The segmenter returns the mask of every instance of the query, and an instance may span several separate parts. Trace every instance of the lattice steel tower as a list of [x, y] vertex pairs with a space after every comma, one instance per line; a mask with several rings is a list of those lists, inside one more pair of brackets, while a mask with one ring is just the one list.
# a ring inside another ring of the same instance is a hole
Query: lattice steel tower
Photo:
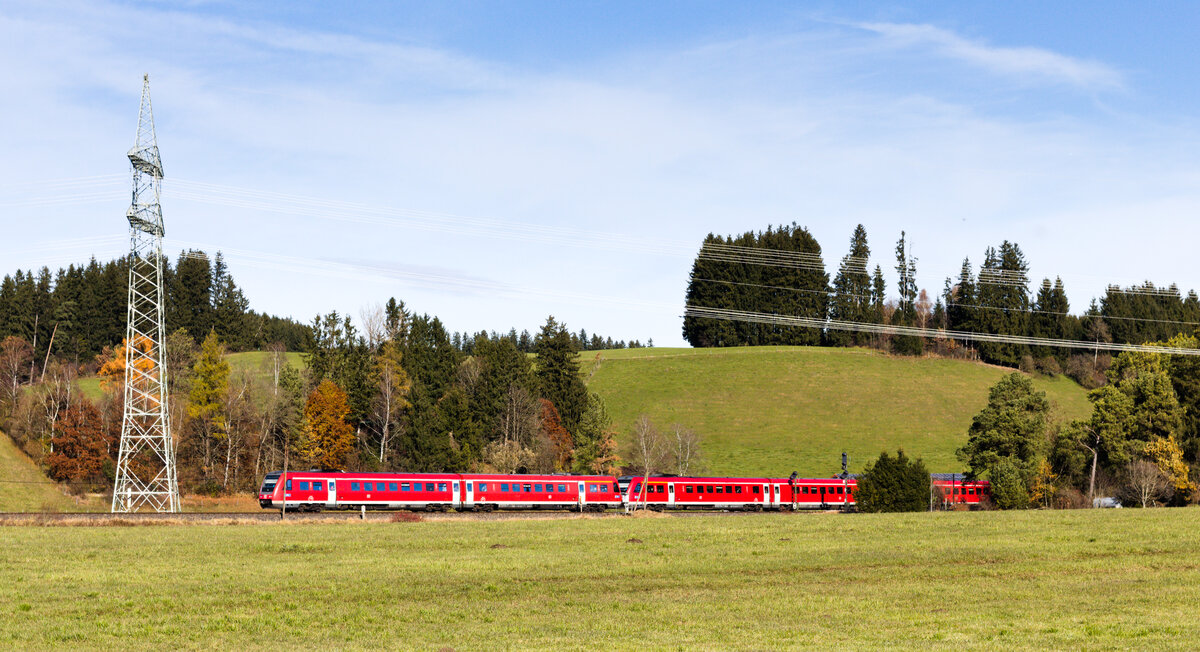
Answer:
[[132, 203], [127, 212], [130, 230], [129, 276], [123, 419], [112, 506], [112, 512], [131, 512], [146, 507], [161, 512], [178, 512], [180, 507], [175, 460], [175, 450], [170, 425], [164, 347], [165, 343], [162, 239], [164, 231], [159, 199], [163, 174], [154, 128], [148, 78], [145, 74], [135, 144], [127, 154], [132, 166]]

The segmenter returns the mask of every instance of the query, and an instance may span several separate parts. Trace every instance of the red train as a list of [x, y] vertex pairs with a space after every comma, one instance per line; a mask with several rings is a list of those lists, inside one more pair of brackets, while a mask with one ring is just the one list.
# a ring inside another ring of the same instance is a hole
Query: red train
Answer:
[[[441, 474], [290, 471], [285, 476], [279, 472], [268, 473], [258, 494], [262, 508], [319, 511], [325, 509], [417, 510], [429, 511], [462, 510], [474, 511], [552, 509], [580, 511], [595, 511], [634, 506], [658, 510], [680, 510], [693, 509], [754, 511], [847, 508], [855, 507], [856, 478], [733, 478], [654, 476], [649, 478], [569, 475]], [[965, 481], [957, 474], [933, 474], [931, 503], [945, 507], [959, 505], [976, 506], [987, 501], [991, 491], [988, 481]]]

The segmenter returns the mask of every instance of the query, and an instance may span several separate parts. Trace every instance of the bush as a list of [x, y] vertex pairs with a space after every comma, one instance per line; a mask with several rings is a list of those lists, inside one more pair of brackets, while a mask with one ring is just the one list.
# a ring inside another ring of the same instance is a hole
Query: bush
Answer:
[[883, 452], [873, 464], [869, 464], [857, 481], [856, 500], [859, 511], [866, 512], [926, 511], [929, 507], [931, 481], [929, 473], [921, 459], [911, 460], [900, 449], [894, 458]]
[[1081, 354], [1072, 355], [1067, 361], [1065, 373], [1086, 389], [1094, 389], [1103, 385], [1105, 381], [1103, 370], [1107, 368], [1104, 358], [1108, 356], [1101, 356], [1094, 365], [1093, 356]]
[[1023, 355], [1019, 364], [1019, 370], [1027, 374], [1033, 374], [1037, 372], [1037, 368], [1034, 359], [1031, 355]]
[[998, 509], [1023, 509], [1029, 506], [1030, 498], [1026, 483], [1019, 470], [1011, 461], [1002, 460], [991, 469], [991, 485], [992, 497]]
[[1035, 366], [1040, 373], [1050, 376], [1055, 376], [1062, 373], [1062, 369], [1057, 359], [1051, 355], [1035, 359]]

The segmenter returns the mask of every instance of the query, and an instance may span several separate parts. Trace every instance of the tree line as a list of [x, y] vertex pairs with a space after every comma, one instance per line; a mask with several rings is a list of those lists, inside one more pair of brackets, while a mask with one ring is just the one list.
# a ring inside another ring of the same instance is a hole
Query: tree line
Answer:
[[[168, 337], [166, 367], [181, 489], [188, 492], [218, 494], [250, 489], [266, 470], [284, 467], [361, 470], [615, 473], [620, 460], [611, 419], [600, 396], [587, 392], [579, 372], [577, 338], [551, 316], [533, 339], [533, 356], [521, 351], [511, 338], [479, 333], [473, 337], [470, 355], [452, 345], [452, 338], [438, 317], [413, 313], [394, 299], [363, 314], [362, 327], [335, 311], [316, 317], [306, 328], [303, 365], [293, 364], [282, 341], [269, 344], [256, 368], [233, 368], [227, 355], [231, 348], [213, 325], [198, 345], [187, 329], [179, 328]], [[45, 365], [34, 359], [30, 343], [10, 335], [0, 342], [0, 426], [56, 480], [104, 488], [112, 479], [121, 423], [126, 342], [103, 350], [98, 361], [102, 395], [91, 401], [78, 390], [79, 364], [53, 355]]]
[[[1200, 362], [1194, 357], [1127, 351], [1117, 356], [1106, 372], [1106, 384], [1088, 392], [1093, 411], [1087, 418], [1066, 422], [1056, 418], [1044, 392], [1036, 391], [1029, 377], [1016, 373], [1003, 378], [990, 391], [988, 404], [974, 419], [958, 456], [968, 467], [970, 476], [991, 478], [995, 503], [1003, 508], [1091, 506], [1098, 497], [1117, 497], [1126, 505], [1147, 507], [1158, 504], [1179, 505], [1200, 502]], [[1200, 341], [1193, 336], [1178, 336], [1166, 342], [1167, 346], [1200, 349]]]
[[[838, 263], [832, 282], [826, 271], [821, 246], [806, 228], [794, 224], [733, 236], [707, 235], [693, 264], [686, 293], [688, 305], [872, 324], [885, 324], [984, 333], [1136, 344], [1165, 340], [1181, 333], [1191, 333], [1200, 320], [1200, 299], [1193, 290], [1184, 295], [1175, 284], [1163, 288], [1148, 281], [1133, 287], [1108, 286], [1105, 295], [1078, 314], [1072, 314], [1062, 279], [1043, 279], [1034, 292], [1030, 289], [1029, 264], [1018, 243], [1006, 241], [985, 250], [978, 269], [965, 257], [958, 277], [948, 278], [936, 299], [915, 283], [918, 259], [912, 255], [904, 231], [896, 243], [892, 265], [899, 285], [890, 296], [880, 264], [870, 265], [871, 252], [865, 228], [859, 224], [851, 234], [848, 250]], [[1054, 347], [999, 343], [962, 344], [947, 338], [924, 339], [915, 337], [749, 323], [686, 316], [682, 336], [695, 347], [795, 344], [831, 346], [870, 346], [903, 354], [934, 353], [975, 358], [991, 363], [1051, 374], [1067, 373], [1090, 388], [1104, 383], [1110, 356]]]
[[[18, 270], [0, 280], [0, 341], [12, 335], [30, 344], [32, 357], [42, 362], [51, 355], [78, 364], [88, 364], [107, 347], [118, 345], [125, 336], [129, 266], [127, 256], [103, 263], [93, 258], [87, 263], [58, 269]], [[290, 319], [254, 312], [230, 272], [220, 252], [214, 258], [199, 250], [182, 251], [175, 263], [163, 260], [166, 332], [187, 331], [197, 345], [211, 329], [234, 351], [258, 350], [273, 342], [282, 342], [289, 351], [302, 351], [309, 337], [307, 327]]]

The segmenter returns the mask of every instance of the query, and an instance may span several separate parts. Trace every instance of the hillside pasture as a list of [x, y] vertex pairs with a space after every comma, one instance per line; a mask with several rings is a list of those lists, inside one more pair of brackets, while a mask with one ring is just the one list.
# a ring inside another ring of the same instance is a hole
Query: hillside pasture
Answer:
[[[636, 418], [645, 413], [662, 430], [677, 422], [702, 434], [710, 473], [721, 475], [786, 475], [795, 470], [805, 476], [827, 476], [840, 471], [840, 453], [845, 450], [851, 457], [851, 471], [859, 471], [884, 450], [904, 449], [909, 455], [922, 457], [932, 472], [953, 472], [963, 470], [953, 452], [964, 444], [971, 419], [986, 405], [989, 387], [1012, 370], [961, 360], [894, 356], [864, 348], [786, 347], [742, 347], [701, 349], [631, 349], [583, 353], [580, 361], [590, 390], [603, 396], [619, 432], [618, 441], [625, 442]], [[1046, 392], [1059, 419], [1086, 418], [1091, 409], [1084, 389], [1067, 377], [1035, 378], [1035, 387]]]

